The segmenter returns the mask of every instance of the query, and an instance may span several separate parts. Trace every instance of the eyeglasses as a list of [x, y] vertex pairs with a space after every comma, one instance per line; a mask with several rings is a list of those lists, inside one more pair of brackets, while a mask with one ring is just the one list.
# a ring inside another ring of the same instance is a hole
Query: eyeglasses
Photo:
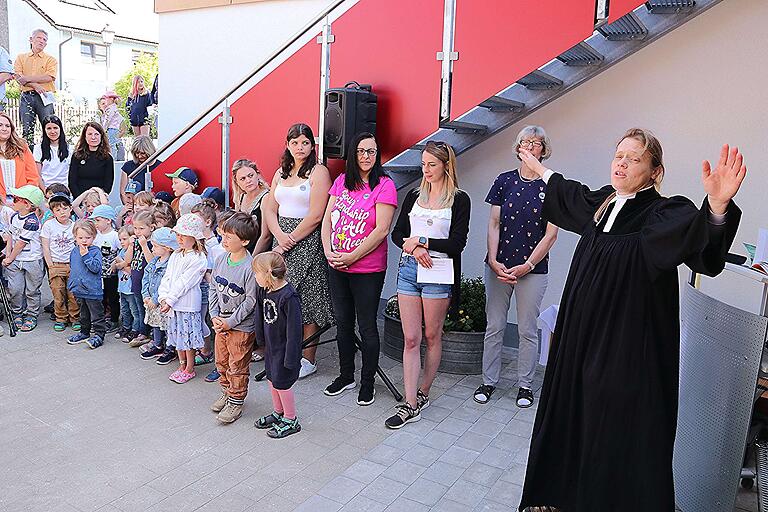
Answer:
[[375, 157], [377, 153], [377, 149], [376, 148], [366, 149], [362, 148], [358, 148], [356, 151], [358, 156], [362, 157], [363, 156], [367, 155], [371, 157]]
[[522, 147], [533, 147], [540, 148], [544, 146], [543, 142], [536, 140], [521, 140], [519, 144]]

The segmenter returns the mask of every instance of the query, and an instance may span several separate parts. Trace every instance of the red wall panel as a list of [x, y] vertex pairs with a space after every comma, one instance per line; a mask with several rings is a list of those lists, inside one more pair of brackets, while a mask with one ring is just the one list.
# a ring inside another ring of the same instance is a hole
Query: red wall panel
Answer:
[[378, 97], [377, 134], [383, 152], [381, 157], [385, 161], [422, 139], [438, 127], [439, 116], [440, 62], [436, 60], [436, 52], [442, 49], [443, 0], [362, 0], [332, 24], [335, 41], [331, 46], [331, 87], [343, 87], [346, 82], [353, 81], [370, 84]]
[[[319, 116], [319, 94], [320, 48], [314, 38], [264, 78], [231, 105], [230, 112], [233, 121], [230, 127], [230, 166], [237, 159], [248, 158], [256, 162], [267, 179], [271, 179], [279, 164], [280, 157], [285, 146], [285, 136], [290, 125], [300, 122], [308, 124], [316, 134]], [[170, 190], [170, 182], [163, 174], [184, 165], [197, 171], [201, 181], [198, 192], [207, 186], [221, 186], [221, 126], [217, 119], [213, 119], [199, 132], [174, 152], [153, 174], [156, 190]]]
[[528, 0], [465, 0], [457, 2], [455, 42], [453, 47], [459, 54], [459, 59], [454, 62], [451, 104], [451, 118], [455, 119], [489, 97], [495, 94], [592, 34], [594, 27], [595, 0], [539, 0], [535, 2]]
[[632, 11], [637, 7], [645, 3], [644, 1], [634, 0], [611, 0], [609, 4], [609, 22], [615, 21], [626, 14]]

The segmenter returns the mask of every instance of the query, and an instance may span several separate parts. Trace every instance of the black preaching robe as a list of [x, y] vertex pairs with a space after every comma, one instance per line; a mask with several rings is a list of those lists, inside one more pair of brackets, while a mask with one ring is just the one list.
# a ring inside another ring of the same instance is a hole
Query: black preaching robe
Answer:
[[674, 506], [672, 463], [678, 400], [679, 328], [678, 266], [684, 263], [696, 272], [712, 276], [724, 269], [724, 258], [734, 238], [742, 212], [731, 201], [724, 226], [709, 223], [709, 207], [706, 199], [700, 209], [684, 197], [663, 198], [652, 188], [642, 191], [623, 205], [608, 233], [602, 231], [616, 203], [610, 205], [597, 226], [592, 217], [613, 190], [610, 186], [594, 191], [557, 173], [549, 178], [543, 212], [545, 219], [561, 228], [580, 234], [563, 293], [532, 436], [529, 458], [520, 510], [530, 506], [552, 506], [567, 512], [673, 512]]

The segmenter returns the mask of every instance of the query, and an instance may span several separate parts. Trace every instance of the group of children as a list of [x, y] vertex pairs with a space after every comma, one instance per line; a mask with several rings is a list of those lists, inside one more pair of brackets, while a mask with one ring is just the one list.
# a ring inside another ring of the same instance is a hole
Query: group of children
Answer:
[[[70, 346], [83, 343], [93, 350], [103, 345], [107, 332], [116, 332], [115, 337], [133, 347], [142, 347], [140, 357], [163, 365], [178, 359], [179, 366], [168, 378], [181, 385], [196, 377], [195, 363], [215, 361], [222, 395], [210, 406], [220, 422], [232, 423], [241, 416], [248, 387], [250, 363], [255, 346], [264, 345], [265, 368], [275, 411], [257, 420], [254, 426], [265, 429], [270, 437], [280, 438], [300, 431], [292, 387], [298, 378], [301, 358], [302, 322], [299, 295], [285, 279], [286, 269], [283, 257], [273, 251], [251, 256], [247, 246], [260, 235], [256, 221], [247, 213], [226, 211], [215, 201], [194, 194], [198, 176], [186, 167], [170, 175], [175, 197], [170, 203], [155, 198], [148, 192], [138, 192], [131, 182], [123, 193], [124, 205], [119, 214], [109, 205], [105, 193], [93, 188], [74, 201], [64, 185], [49, 186], [45, 194], [32, 184], [9, 190], [14, 204], [2, 209], [3, 238], [7, 245], [3, 263], [15, 325], [23, 332], [36, 328], [41, 299], [40, 289], [46, 268], [53, 298], [54, 330], [61, 332], [69, 326], [75, 333], [66, 339]], [[47, 212], [40, 210], [47, 197]]]

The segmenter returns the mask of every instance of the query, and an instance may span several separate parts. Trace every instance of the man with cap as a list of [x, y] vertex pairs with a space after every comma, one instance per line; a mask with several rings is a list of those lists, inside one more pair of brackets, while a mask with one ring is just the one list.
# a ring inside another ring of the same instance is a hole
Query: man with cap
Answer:
[[197, 175], [193, 170], [187, 167], [179, 167], [174, 173], [166, 174], [166, 176], [172, 180], [172, 189], [175, 199], [171, 202], [171, 206], [177, 216], [180, 216], [179, 201], [184, 194], [193, 193], [199, 182]]
[[53, 298], [55, 319], [54, 330], [58, 332], [64, 331], [69, 321], [74, 331], [80, 330], [79, 317], [79, 306], [75, 297], [66, 287], [70, 272], [70, 256], [75, 247], [75, 241], [73, 233], [72, 208], [72, 200], [68, 193], [56, 192], [48, 199], [48, 204], [53, 216], [43, 224], [40, 237], [44, 258], [48, 268], [48, 279]]
[[[31, 331], [36, 327], [40, 306], [41, 294], [40, 290], [44, 276], [43, 257], [40, 235], [40, 222], [37, 215], [38, 209], [44, 198], [43, 192], [35, 185], [25, 185], [21, 187], [8, 189], [13, 199], [13, 213], [10, 218], [8, 227], [11, 249], [3, 261], [6, 271], [12, 311], [14, 316], [13, 320], [20, 331]], [[24, 309], [24, 300], [26, 300], [26, 309]]]
[[114, 332], [119, 326], [120, 300], [118, 290], [118, 276], [113, 264], [121, 247], [118, 234], [114, 228], [116, 217], [115, 210], [109, 205], [103, 204], [96, 207], [91, 215], [97, 229], [97, 234], [92, 245], [100, 250], [102, 258], [102, 269], [101, 274], [103, 285], [103, 301], [105, 308], [109, 308], [109, 320], [106, 327], [106, 332]]

